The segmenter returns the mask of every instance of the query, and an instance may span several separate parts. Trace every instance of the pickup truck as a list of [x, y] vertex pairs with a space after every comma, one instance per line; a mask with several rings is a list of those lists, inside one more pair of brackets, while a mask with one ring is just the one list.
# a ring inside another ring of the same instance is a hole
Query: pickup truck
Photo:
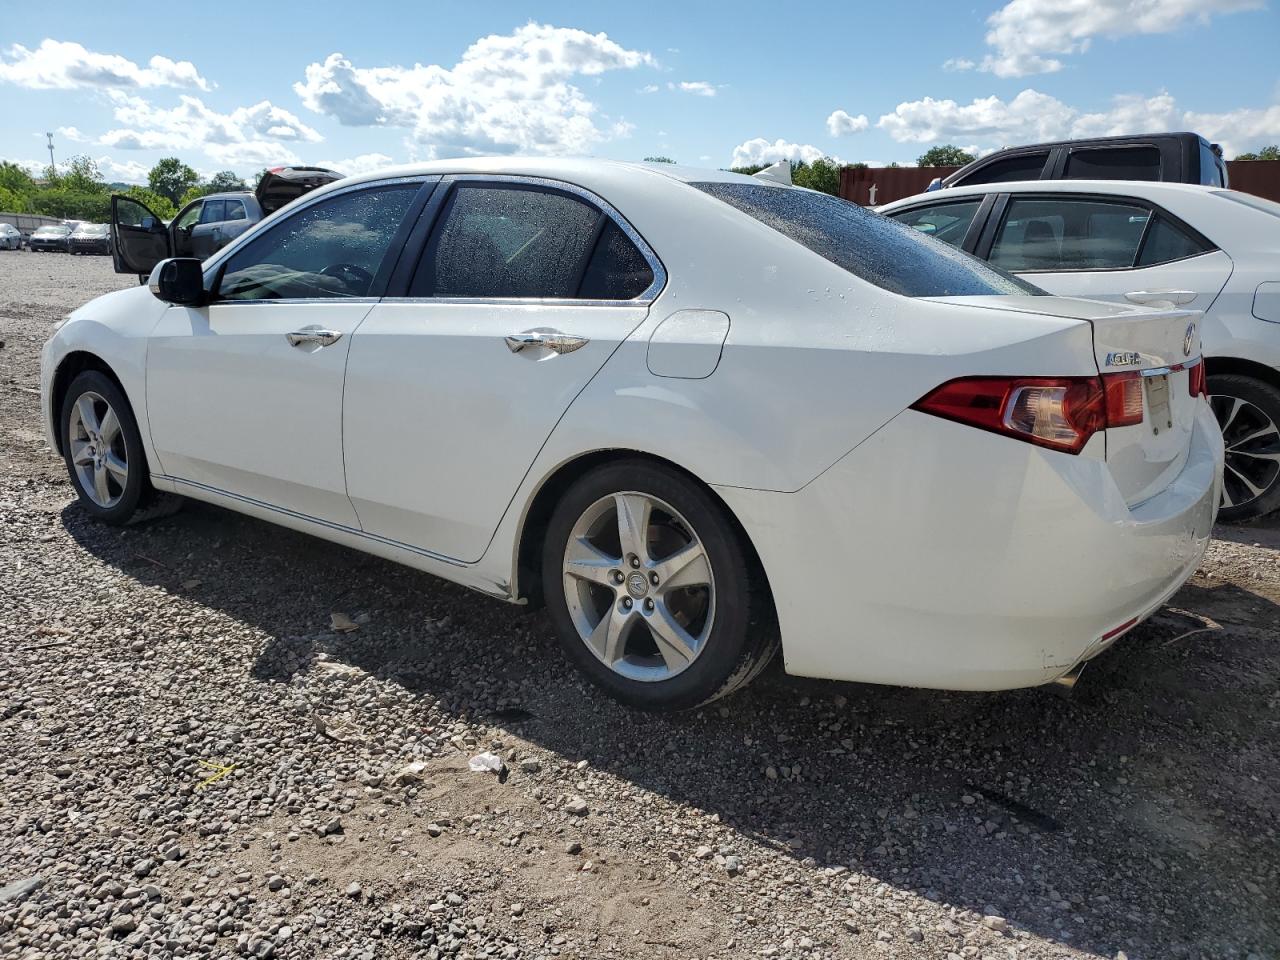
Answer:
[[294, 199], [318, 187], [342, 178], [338, 172], [318, 167], [293, 166], [273, 168], [265, 173], [255, 190], [210, 194], [191, 201], [167, 224], [139, 200], [127, 195], [113, 195], [111, 227], [114, 268], [117, 273], [137, 274], [141, 280], [149, 275], [157, 262], [172, 257], [191, 257], [205, 259], [273, 212]]

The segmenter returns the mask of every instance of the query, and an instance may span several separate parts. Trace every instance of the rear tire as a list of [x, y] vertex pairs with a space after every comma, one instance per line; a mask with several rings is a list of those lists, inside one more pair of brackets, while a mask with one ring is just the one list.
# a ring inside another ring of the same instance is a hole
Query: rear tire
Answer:
[[620, 702], [642, 710], [667, 711], [693, 708], [730, 693], [756, 677], [779, 646], [770, 597], [741, 533], [709, 492], [677, 470], [641, 459], [606, 464], [585, 474], [566, 491], [548, 523], [542, 557], [543, 591], [552, 620], [567, 657], [590, 679]]
[[151, 492], [147, 466], [139, 429], [127, 399], [114, 381], [98, 370], [87, 370], [76, 376], [65, 392], [59, 415], [63, 454], [69, 476], [82, 507], [92, 516], [109, 524], [122, 525], [128, 523]]
[[1232, 374], [1209, 375], [1207, 385], [1212, 407], [1222, 429], [1226, 448], [1223, 495], [1218, 516], [1220, 522], [1241, 523], [1256, 520], [1280, 509], [1280, 389], [1254, 377]]

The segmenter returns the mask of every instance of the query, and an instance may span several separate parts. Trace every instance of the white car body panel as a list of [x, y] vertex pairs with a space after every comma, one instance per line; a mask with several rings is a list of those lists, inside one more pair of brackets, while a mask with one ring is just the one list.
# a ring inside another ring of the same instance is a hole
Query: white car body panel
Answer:
[[[1163, 466], [1158, 489], [1138, 504], [1116, 474], [1101, 433], [1074, 457], [907, 409], [940, 383], [963, 376], [1097, 376], [1095, 328], [1158, 361], [1181, 351], [1187, 312], [1034, 297], [921, 299], [898, 296], [860, 279], [682, 180], [738, 180], [730, 174], [601, 162], [499, 159], [436, 162], [321, 187], [263, 222], [267, 227], [335, 189], [396, 176], [496, 173], [563, 180], [607, 199], [661, 257], [668, 279], [653, 303], [608, 307], [392, 300], [167, 308], [144, 287], [104, 297], [82, 308], [50, 339], [43, 354], [42, 391], [52, 425], [54, 374], [72, 351], [89, 352], [111, 366], [134, 407], [155, 485], [309, 532], [513, 600], [528, 594], [519, 565], [524, 524], [537, 495], [561, 468], [591, 454], [631, 451], [667, 460], [711, 486], [733, 514], [760, 555], [776, 600], [788, 670], [813, 676], [965, 689], [1044, 683], [1097, 652], [1100, 635], [1153, 609], [1195, 569], [1216, 510], [1222, 443], [1204, 400], [1188, 396], [1176, 408], [1185, 446]], [[540, 327], [585, 336], [590, 343], [562, 356], [511, 352], [504, 337]], [[283, 333], [312, 324], [343, 332], [340, 342], [311, 354], [286, 345]], [[686, 310], [725, 315], [717, 363], [709, 363], [707, 325], [663, 322]], [[207, 274], [261, 232], [260, 224], [206, 262]], [[651, 369], [652, 340], [661, 328], [659, 371]], [[223, 424], [192, 423], [221, 413]]]

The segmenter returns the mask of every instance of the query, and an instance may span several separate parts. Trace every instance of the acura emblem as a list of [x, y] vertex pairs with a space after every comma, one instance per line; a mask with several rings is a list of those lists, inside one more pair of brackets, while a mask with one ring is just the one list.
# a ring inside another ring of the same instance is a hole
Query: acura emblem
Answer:
[[1195, 337], [1195, 324], [1193, 320], [1188, 326], [1185, 334], [1183, 348], [1184, 356], [1190, 356], [1193, 348]]

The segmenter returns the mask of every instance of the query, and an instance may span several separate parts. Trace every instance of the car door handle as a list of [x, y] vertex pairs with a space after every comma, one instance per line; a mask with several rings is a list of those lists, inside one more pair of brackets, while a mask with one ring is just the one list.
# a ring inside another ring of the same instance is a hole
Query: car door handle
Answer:
[[1195, 299], [1197, 295], [1194, 291], [1180, 290], [1156, 290], [1152, 291], [1135, 291], [1124, 294], [1125, 298], [1135, 304], [1151, 304], [1159, 302], [1165, 302], [1177, 305], [1182, 305], [1190, 302]]
[[588, 338], [549, 331], [529, 331], [524, 333], [506, 336], [505, 341], [511, 353], [519, 353], [527, 348], [546, 348], [557, 354], [566, 354], [578, 350], [589, 342]]
[[315, 344], [321, 346], [329, 346], [341, 339], [343, 334], [337, 331], [318, 329], [303, 329], [286, 334], [286, 339], [292, 347], [307, 344]]

